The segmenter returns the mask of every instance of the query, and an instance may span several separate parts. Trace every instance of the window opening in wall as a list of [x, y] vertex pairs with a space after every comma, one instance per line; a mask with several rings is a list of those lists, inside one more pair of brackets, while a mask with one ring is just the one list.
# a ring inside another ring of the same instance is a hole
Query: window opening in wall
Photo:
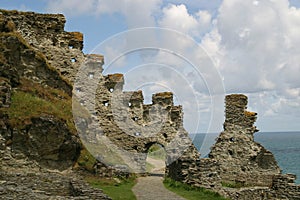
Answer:
[[71, 58], [71, 62], [74, 63], [77, 61], [76, 58]]
[[140, 136], [140, 134], [141, 133], [137, 132], [136, 131], [135, 136]]
[[92, 79], [94, 78], [94, 73], [90, 72], [89, 71], [88, 76], [91, 80]]
[[81, 88], [76, 88], [76, 92], [78, 93], [81, 92]]
[[108, 107], [109, 106], [109, 102], [108, 101], [104, 101], [103, 104], [104, 106]]

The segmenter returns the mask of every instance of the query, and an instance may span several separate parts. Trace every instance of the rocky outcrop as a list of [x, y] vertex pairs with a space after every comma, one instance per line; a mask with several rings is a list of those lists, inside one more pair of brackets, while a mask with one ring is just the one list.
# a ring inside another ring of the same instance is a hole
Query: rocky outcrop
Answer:
[[39, 116], [41, 117], [32, 118], [31, 123], [22, 129], [13, 129], [11, 133], [10, 139], [12, 143], [11, 147], [13, 152], [18, 152], [22, 153], [30, 159], [36, 160], [41, 166], [46, 168], [53, 169], [63, 170], [68, 168], [74, 164], [78, 158], [81, 148], [79, 138], [72, 134], [66, 125], [66, 122], [59, 120], [52, 116]]
[[[44, 21], [34, 22], [34, 19], [23, 20], [30, 16], [36, 16], [32, 13], [21, 13], [13, 11], [0, 11], [0, 42], [1, 56], [0, 65], [0, 104], [2, 108], [0, 112], [6, 118], [1, 118], [2, 134], [6, 140], [6, 145], [11, 146], [13, 152], [21, 152], [30, 158], [38, 161], [42, 166], [50, 168], [65, 169], [73, 166], [79, 156], [80, 146], [80, 140], [68, 128], [65, 120], [53, 115], [40, 113], [38, 116], [33, 112], [31, 117], [29, 113], [23, 115], [29, 119], [22, 121], [21, 116], [15, 116], [17, 122], [13, 124], [10, 121], [14, 114], [13, 108], [10, 108], [11, 100], [15, 93], [14, 91], [22, 90], [25, 87], [31, 87], [32, 96], [39, 98], [37, 102], [49, 101], [49, 98], [58, 98], [49, 92], [48, 97], [41, 97], [38, 91], [35, 92], [34, 84], [27, 84], [31, 82], [40, 85], [40, 90], [49, 90], [50, 88], [62, 90], [62, 92], [71, 95], [72, 86], [60, 74], [57, 70], [50, 65], [44, 55], [40, 51], [29, 45], [30, 41], [25, 40], [18, 31], [21, 27], [23, 31], [37, 31], [37, 27], [21, 26], [20, 23], [42, 23]], [[22, 127], [14, 125], [23, 123]], [[37, 15], [41, 18], [42, 15]]]
[[8, 172], [2, 173], [4, 172], [0, 171], [0, 199], [27, 199], [46, 200], [50, 199], [71, 200], [84, 200], [82, 199], [91, 200], [89, 199], [98, 200], [109, 200], [110, 198], [104, 194], [101, 190], [93, 188], [83, 181], [79, 179], [70, 177], [55, 173], [39, 172], [18, 173]]
[[72, 78], [79, 65], [76, 61], [83, 57], [82, 48], [82, 34], [64, 32], [65, 18], [61, 15], [47, 15], [24, 12], [0, 10], [0, 199], [110, 199], [101, 190], [92, 188], [78, 176], [69, 171], [77, 162], [82, 146], [74, 127], [71, 110]]

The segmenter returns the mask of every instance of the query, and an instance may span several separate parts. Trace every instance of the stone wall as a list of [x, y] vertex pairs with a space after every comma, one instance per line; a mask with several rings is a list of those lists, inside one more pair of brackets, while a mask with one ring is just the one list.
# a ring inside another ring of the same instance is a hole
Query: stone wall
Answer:
[[220, 175], [223, 182], [237, 182], [242, 185], [249, 186], [253, 185], [258, 186], [271, 186], [273, 176], [280, 173], [280, 169], [278, 166], [273, 154], [258, 143], [254, 141], [254, 133], [258, 131], [254, 125], [257, 114], [246, 110], [247, 102], [247, 96], [235, 94], [226, 96], [226, 102], [224, 130], [217, 139], [210, 152], [209, 157], [217, 160], [220, 165], [221, 169]]
[[[199, 154], [183, 127], [182, 111], [182, 107], [174, 105], [173, 100], [173, 94], [170, 92], [157, 93], [152, 95], [152, 104], [144, 105], [142, 91], [123, 91], [124, 79], [123, 74], [115, 74], [103, 75], [102, 70], [103, 58], [96, 55], [87, 55], [85, 63], [78, 75], [75, 86], [75, 97], [80, 104], [85, 106], [89, 117], [82, 116], [80, 111], [75, 119], [85, 144], [89, 149], [94, 155], [99, 154], [98, 159], [104, 163], [132, 172], [141, 173], [147, 172], [145, 166], [148, 149], [155, 143], [162, 145], [167, 154], [166, 162], [167, 168], [167, 174], [174, 172], [174, 160], [177, 164], [177, 168], [183, 167], [182, 162], [191, 162], [199, 159]], [[101, 150], [98, 146], [104, 146], [105, 151]], [[184, 176], [181, 169], [176, 171]], [[172, 169], [168, 168], [172, 166]]]
[[[68, 33], [63, 30], [65, 21], [63, 15], [46, 15], [0, 10], [0, 199], [110, 199], [100, 190], [94, 189], [74, 174], [67, 171], [63, 174], [59, 170], [68, 170], [75, 164], [82, 147], [78, 138], [64, 117], [48, 113], [54, 103], [66, 101], [64, 105], [68, 106], [68, 102], [71, 98], [72, 88], [71, 82], [74, 71], [72, 67], [68, 67], [69, 63], [59, 67], [65, 66], [69, 73], [62, 75], [63, 69], [58, 67], [72, 53], [81, 52], [82, 46], [82, 34]], [[23, 107], [24, 111], [16, 105], [27, 100], [32, 99], [40, 106], [49, 105], [44, 112], [31, 111], [37, 106], [27, 107]], [[15, 102], [15, 93], [22, 93], [24, 101]], [[67, 46], [63, 48], [63, 42]], [[54, 68], [51, 64], [56, 65]]]
[[[31, 119], [31, 123], [25, 125], [23, 129], [17, 129], [9, 125], [9, 116], [2, 110], [10, 107], [12, 92], [21, 84], [23, 77], [45, 87], [57, 88], [71, 95], [73, 90], [74, 99], [73, 104], [76, 124], [83, 143], [97, 159], [96, 172], [104, 176], [110, 176], [127, 172], [144, 173], [147, 153], [152, 144], [161, 144], [166, 152], [166, 175], [173, 179], [197, 186], [214, 190], [232, 199], [299, 199], [299, 186], [294, 184], [295, 177], [291, 175], [282, 175], [272, 153], [254, 141], [253, 134], [258, 131], [254, 124], [258, 114], [246, 110], [247, 96], [239, 94], [226, 96], [224, 131], [220, 134], [211, 150], [208, 158], [200, 159], [199, 153], [193, 144], [183, 126], [183, 116], [182, 107], [173, 104], [173, 94], [169, 92], [153, 94], [151, 104], [144, 105], [142, 91], [123, 91], [124, 79], [122, 74], [102, 75], [104, 60], [102, 55], [86, 55], [82, 53], [83, 37], [81, 33], [64, 31], [65, 19], [63, 15], [46, 14], [0, 10], [0, 157], [0, 195], [6, 198], [14, 197], [40, 199], [58, 198], [63, 199], [108, 199], [101, 191], [92, 189], [81, 181], [53, 173], [43, 171], [43, 167], [63, 170], [73, 165], [79, 153], [79, 140], [66, 126], [66, 121], [48, 115], [38, 116]], [[223, 187], [230, 184], [241, 187], [239, 188]], [[31, 169], [35, 174], [26, 173]]]
[[282, 175], [279, 167], [272, 153], [254, 140], [253, 134], [258, 131], [254, 124], [258, 114], [246, 110], [247, 102], [247, 96], [240, 94], [226, 95], [225, 102], [225, 114], [224, 131], [220, 133], [219, 137], [216, 139], [216, 143], [211, 147], [211, 151], [208, 158], [202, 158], [196, 166], [191, 165], [187, 172], [190, 174], [184, 182], [199, 187], [211, 189], [231, 199], [238, 200], [246, 200], [250, 199], [257, 200], [282, 199], [299, 199], [299, 190], [300, 186], [294, 183], [295, 175]]
[[[64, 28], [66, 20], [64, 16], [60, 14], [41, 14], [30, 12], [8, 11], [4, 10], [0, 10], [0, 18], [4, 18], [5, 21], [9, 21], [12, 25], [14, 30], [18, 32], [25, 39], [26, 43], [32, 47], [36, 52], [40, 52], [45, 58], [50, 65], [59, 70], [62, 76], [66, 77], [66, 79], [72, 83], [79, 67], [84, 59], [84, 55], [82, 51], [83, 45], [83, 34], [78, 32], [66, 32]], [[28, 59], [32, 58], [33, 51], [27, 53]]]

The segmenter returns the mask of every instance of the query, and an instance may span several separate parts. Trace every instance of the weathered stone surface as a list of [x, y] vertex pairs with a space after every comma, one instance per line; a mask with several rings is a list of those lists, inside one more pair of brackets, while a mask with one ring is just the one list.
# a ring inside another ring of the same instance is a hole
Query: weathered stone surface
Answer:
[[78, 157], [80, 153], [81, 146], [78, 138], [71, 133], [66, 125], [64, 121], [59, 120], [52, 116], [44, 116], [31, 119], [31, 124], [27, 125], [24, 129], [20, 130], [14, 130], [11, 137], [12, 145], [11, 147], [13, 152], [20, 152], [27, 156], [28, 158], [36, 160], [40, 165], [47, 168], [63, 170], [70, 167], [74, 164]]
[[[173, 93], [167, 92], [152, 95], [152, 104], [144, 105], [142, 91], [123, 92], [124, 78], [122, 74], [102, 75], [104, 59], [101, 55], [84, 55], [81, 51], [83, 47], [83, 34], [76, 32], [64, 32], [65, 19], [63, 15], [43, 14], [0, 10], [0, 199], [108, 199], [102, 192], [91, 188], [72, 174], [64, 175], [47, 171], [46, 168], [64, 170], [72, 166], [79, 155], [80, 145], [77, 137], [71, 133], [64, 120], [51, 115], [42, 115], [34, 117], [21, 128], [11, 127], [8, 115], [2, 111], [10, 106], [12, 91], [20, 85], [23, 77], [47, 87], [60, 89], [71, 95], [72, 88], [79, 66], [83, 69], [77, 77], [76, 84], [73, 91], [78, 100], [74, 105], [79, 107], [75, 120], [82, 139], [98, 160], [95, 171], [102, 176], [111, 176], [124, 173], [123, 171], [144, 173], [147, 153], [151, 145], [160, 143], [166, 151], [166, 175], [176, 180], [197, 186], [212, 189], [232, 199], [300, 199], [299, 186], [294, 184], [295, 177], [291, 175], [282, 175], [272, 153], [254, 141], [253, 134], [258, 131], [254, 124], [257, 114], [246, 110], [247, 97], [243, 95], [226, 95], [226, 104], [224, 130], [220, 135], [212, 148], [208, 158], [200, 159], [199, 154], [182, 125], [183, 118], [182, 107], [173, 105]], [[221, 183], [231, 182], [244, 186], [241, 188], [224, 188]], [[84, 105], [86, 109], [77, 106]]]
[[11, 103], [11, 85], [9, 80], [5, 78], [1, 78], [0, 76], [0, 108], [3, 107], [9, 107]]
[[[27, 44], [19, 34], [14, 32], [9, 32], [11, 33], [0, 34], [0, 44], [1, 42], [0, 50], [0, 54], [5, 58], [0, 65], [1, 71], [0, 75], [10, 80], [12, 84], [17, 85], [19, 81], [19, 77], [24, 77], [35, 81], [43, 85], [47, 85], [54, 88], [58, 88], [63, 90], [71, 95], [72, 87], [67, 81], [62, 78], [57, 70], [50, 66], [44, 56], [33, 49]], [[16, 72], [16, 74], [13, 73]]]
[[[181, 168], [184, 163], [199, 159], [199, 154], [183, 127], [182, 111], [182, 107], [173, 105], [173, 94], [169, 92], [154, 94], [152, 98], [152, 104], [144, 105], [142, 91], [122, 91], [124, 82], [124, 78], [122, 74], [118, 74], [102, 75], [102, 58], [98, 58], [94, 55], [88, 55], [83, 69], [80, 73], [77, 81], [75, 94], [79, 102], [87, 108], [87, 110], [94, 120], [85, 119], [79, 114], [76, 120], [80, 126], [81, 134], [90, 150], [95, 149], [94, 154], [97, 154], [97, 146], [104, 146], [104, 150], [98, 151], [99, 159], [108, 165], [112, 165], [116, 168], [126, 169], [130, 172], [145, 173], [145, 168], [147, 153], [150, 146], [156, 143], [161, 145], [167, 152], [166, 164], [173, 167], [170, 169], [166, 169], [167, 174], [177, 168]], [[111, 161], [111, 157], [118, 158], [117, 165], [113, 164], [116, 160]], [[179, 158], [180, 162], [172, 163]], [[182, 173], [177, 170], [178, 173]]]
[[45, 55], [45, 57], [50, 65], [59, 70], [62, 76], [66, 77], [70, 82], [73, 82], [76, 75], [77, 71], [81, 64], [84, 58], [84, 55], [82, 51], [83, 45], [83, 37], [82, 33], [76, 32], [68, 32], [64, 31], [64, 26], [66, 21], [64, 16], [60, 14], [39, 14], [31, 12], [26, 12], [10, 11], [0, 10], [0, 15], [2, 19], [12, 22], [15, 26], [15, 30], [19, 33], [34, 50], [40, 52]]
[[32, 199], [43, 200], [50, 199], [73, 200], [85, 199], [88, 200], [92, 199], [95, 200], [101, 199], [105, 200], [109, 200], [110, 198], [103, 194], [101, 190], [92, 188], [87, 184], [81, 180], [77, 178], [71, 178], [67, 176], [60, 174], [56, 173], [38, 172], [25, 173], [19, 172], [6, 172], [0, 171], [0, 199], [6, 200], [9, 199]]
[[238, 182], [246, 186], [252, 185], [259, 186], [271, 186], [273, 176], [280, 173], [280, 169], [272, 153], [259, 144], [254, 141], [254, 137], [253, 135], [257, 130], [254, 124], [257, 114], [252, 112], [246, 111], [247, 101], [247, 96], [235, 94], [226, 96], [226, 102], [224, 130], [220, 135], [211, 150], [209, 157], [217, 160], [220, 165], [221, 169], [220, 175], [223, 182], [232, 182], [230, 181]]
[[[11, 116], [16, 114], [12, 111], [12, 97], [15, 91], [22, 91], [21, 94], [30, 93], [30, 98], [35, 99], [45, 105], [52, 105], [58, 100], [65, 101], [70, 100], [66, 96], [71, 95], [72, 87], [71, 82], [79, 65], [77, 61], [83, 58], [82, 48], [83, 38], [81, 33], [73, 32], [69, 33], [64, 31], [65, 16], [59, 15], [46, 15], [29, 12], [8, 11], [0, 10], [0, 199], [110, 199], [100, 190], [92, 188], [69, 170], [76, 162], [82, 147], [78, 137], [74, 133], [69, 122], [60, 117], [40, 112], [34, 111], [24, 120], [14, 116], [16, 121], [11, 121]], [[65, 170], [63, 175], [57, 171]], [[40, 85], [39, 87], [29, 88], [35, 85]], [[43, 92], [42, 89], [51, 91]]]
[[[257, 130], [254, 124], [257, 114], [246, 110], [247, 102], [247, 96], [239, 94], [235, 94], [226, 96], [226, 102], [224, 130], [219, 136], [212, 148], [208, 158], [203, 158], [198, 162], [196, 166], [189, 165], [190, 167], [186, 173], [190, 175], [184, 181], [198, 187], [204, 187], [215, 191], [231, 199], [238, 200], [245, 200], [252, 199], [256, 200], [283, 199], [299, 199], [299, 190], [300, 186], [294, 184], [295, 175], [282, 175], [273, 154], [258, 143], [255, 142], [253, 135]], [[222, 187], [230, 183], [234, 188]]]

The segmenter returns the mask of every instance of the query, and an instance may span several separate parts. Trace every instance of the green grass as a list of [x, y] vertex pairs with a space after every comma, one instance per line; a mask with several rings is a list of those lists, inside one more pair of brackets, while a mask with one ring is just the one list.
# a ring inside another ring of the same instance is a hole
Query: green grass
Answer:
[[89, 177], [85, 179], [89, 184], [96, 188], [98, 188], [102, 189], [105, 194], [106, 194], [114, 200], [135, 200], [136, 198], [134, 194], [131, 189], [135, 185], [136, 181], [135, 182], [135, 177], [133, 177], [126, 179], [121, 179], [123, 180], [117, 179], [108, 179], [93, 177]]
[[155, 167], [155, 166], [148, 162], [146, 162], [146, 172], [151, 172]]
[[230, 181], [228, 182], [223, 182], [221, 183], [223, 187], [234, 188], [241, 188], [245, 186], [245, 185], [239, 182]]
[[155, 144], [151, 146], [148, 151], [148, 156], [152, 158], [161, 160], [165, 160], [166, 156], [166, 153], [163, 147], [158, 144]]
[[194, 187], [180, 182], [175, 181], [169, 178], [167, 178], [164, 180], [164, 184], [166, 188], [175, 193], [187, 199], [188, 200], [200, 200], [198, 199], [205, 200], [225, 200], [227, 199], [223, 197], [217, 193], [214, 192], [203, 188]]
[[[97, 162], [96, 160], [85, 147], [81, 150], [79, 158], [78, 157], [77, 162], [78, 166], [79, 166], [90, 172], [94, 172], [94, 167]], [[75, 167], [77, 167], [76, 165]]]
[[70, 96], [64, 92], [60, 90], [49, 87], [45, 88], [45, 87], [39, 84], [29, 80], [25, 79], [21, 79], [21, 84], [18, 86], [18, 90], [15, 90], [12, 94], [10, 107], [1, 110], [9, 115], [9, 119], [11, 126], [18, 128], [24, 128], [26, 125], [31, 123], [31, 118], [37, 117], [45, 115], [51, 115], [56, 117], [65, 121], [69, 128], [72, 133], [76, 133], [76, 129], [73, 121], [72, 106], [72, 100]]

